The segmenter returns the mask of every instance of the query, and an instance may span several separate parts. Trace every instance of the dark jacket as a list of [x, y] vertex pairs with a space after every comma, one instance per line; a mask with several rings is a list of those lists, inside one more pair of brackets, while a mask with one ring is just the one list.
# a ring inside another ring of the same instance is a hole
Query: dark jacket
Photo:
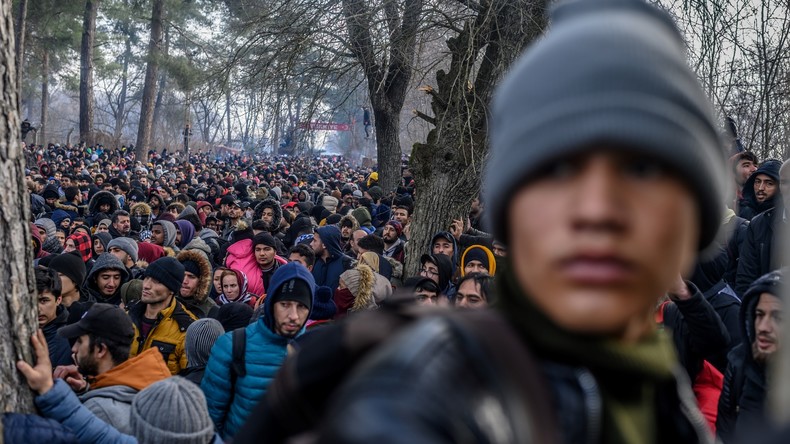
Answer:
[[[84, 286], [85, 292], [89, 295], [89, 299], [99, 302], [112, 304], [117, 306], [122, 302], [121, 293], [121, 285], [128, 280], [128, 271], [120, 259], [108, 252], [104, 252], [96, 260], [92, 268], [86, 278]], [[98, 289], [96, 281], [98, 275], [101, 271], [107, 269], [118, 270], [121, 274], [121, 278], [120, 283], [114, 294], [108, 297], [103, 296]]]
[[35, 443], [58, 444], [77, 444], [79, 441], [74, 433], [64, 425], [52, 419], [44, 418], [40, 416], [14, 413], [4, 413], [2, 419], [2, 438], [5, 443]]
[[57, 334], [57, 330], [67, 324], [69, 313], [67, 309], [60, 304], [57, 308], [56, 317], [42, 328], [44, 333], [49, 350], [49, 355], [53, 368], [62, 365], [69, 365], [73, 364], [71, 353], [71, 346], [66, 338], [62, 337]]
[[753, 431], [766, 424], [764, 412], [766, 397], [766, 368], [764, 363], [758, 362], [753, 358], [752, 349], [756, 334], [754, 324], [756, 307], [762, 293], [767, 292], [780, 298], [782, 292], [778, 289], [781, 273], [776, 271], [767, 274], [757, 279], [744, 295], [740, 313], [740, 320], [743, 342], [728, 355], [729, 363], [724, 376], [723, 386], [720, 398], [716, 425], [717, 435], [725, 444], [742, 441], [737, 438], [747, 436]]
[[773, 254], [772, 248], [774, 243], [775, 235], [783, 224], [783, 206], [777, 206], [756, 216], [750, 223], [740, 250], [735, 284], [734, 289], [738, 295], [742, 295], [756, 279], [772, 270], [779, 268], [779, 264]]
[[317, 257], [312, 272], [317, 286], [326, 286], [337, 290], [341, 274], [352, 267], [353, 259], [343, 254], [340, 246], [341, 234], [339, 229], [335, 226], [325, 226], [315, 230], [325, 247], [329, 252], [331, 256], [326, 260]]
[[692, 297], [687, 300], [674, 301], [665, 305], [663, 316], [663, 325], [672, 331], [672, 336], [678, 355], [679, 361], [686, 371], [690, 381], [694, 381], [702, 366], [702, 361], [709, 356], [726, 355], [730, 341], [730, 336], [718, 315], [699, 290], [692, 284], [688, 284]]
[[[743, 198], [738, 201], [738, 216], [748, 220], [752, 219], [757, 215], [773, 207], [781, 198], [778, 188], [779, 186], [779, 172], [782, 162], [775, 159], [769, 159], [762, 163], [759, 167], [747, 180], [743, 188]], [[774, 179], [776, 183], [777, 190], [774, 196], [761, 203], [757, 202], [754, 190], [754, 182], [757, 175], [764, 174]]]
[[207, 366], [203, 365], [201, 366], [189, 367], [184, 369], [180, 371], [178, 375], [194, 383], [199, 386], [203, 378]]
[[741, 343], [742, 337], [740, 322], [740, 315], [741, 301], [731, 287], [722, 280], [719, 283], [704, 293], [705, 298], [714, 309], [730, 336], [730, 340], [729, 345], [724, 353], [717, 353], [709, 356], [705, 358], [721, 372], [724, 373], [728, 363], [727, 354]]

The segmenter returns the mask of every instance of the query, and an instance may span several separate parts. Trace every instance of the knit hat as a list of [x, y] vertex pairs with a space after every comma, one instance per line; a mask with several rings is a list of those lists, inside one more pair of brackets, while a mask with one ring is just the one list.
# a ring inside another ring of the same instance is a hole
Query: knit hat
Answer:
[[391, 226], [395, 229], [395, 230], [398, 236], [402, 235], [403, 228], [401, 223], [395, 220], [390, 220], [385, 224]]
[[275, 294], [271, 296], [273, 304], [280, 301], [294, 301], [302, 304], [310, 310], [312, 309], [313, 301], [313, 293], [309, 284], [303, 280], [298, 278], [293, 278], [286, 281], [278, 287]]
[[250, 324], [250, 321], [253, 315], [253, 308], [246, 304], [229, 303], [221, 305], [218, 310], [216, 316], [217, 321], [219, 321], [226, 332], [229, 332], [238, 328], [245, 327]]
[[190, 206], [192, 205], [188, 205], [186, 206], [185, 206], [184, 210], [180, 212], [177, 218], [178, 219], [182, 219], [188, 216], [189, 215], [193, 215], [197, 216], [197, 212], [194, 207]]
[[317, 288], [313, 308], [310, 314], [309, 320], [325, 320], [332, 319], [335, 315], [337, 311], [337, 307], [333, 299], [333, 291], [328, 287], [322, 286]]
[[196, 261], [188, 259], [180, 262], [184, 267], [185, 272], [188, 272], [198, 277], [201, 277], [200, 266]]
[[276, 241], [272, 235], [268, 233], [263, 232], [256, 235], [253, 239], [253, 252], [257, 245], [262, 244], [276, 249], [277, 247]]
[[492, 106], [491, 131], [491, 156], [486, 169], [484, 191], [488, 221], [495, 237], [508, 243], [508, 204], [515, 191], [555, 161], [588, 152], [602, 146], [617, 148], [637, 156], [660, 161], [686, 183], [696, 198], [700, 216], [699, 249], [705, 248], [715, 237], [720, 225], [728, 176], [725, 169], [723, 152], [711, 105], [701, 88], [694, 72], [687, 66], [683, 40], [667, 14], [640, 0], [602, 0], [589, 2], [567, 1], [555, 8], [548, 33], [528, 49], [500, 85]]
[[81, 257], [78, 253], [65, 253], [56, 256], [49, 264], [49, 268], [68, 277], [78, 289], [84, 283], [87, 272], [85, 264]]
[[322, 197], [321, 205], [323, 206], [329, 211], [333, 213], [335, 212], [339, 203], [338, 199], [332, 196], [327, 195]]
[[367, 191], [368, 193], [371, 197], [374, 202], [378, 201], [383, 197], [384, 193], [381, 187], [377, 186], [373, 186]]
[[133, 435], [140, 443], [174, 444], [209, 444], [215, 439], [214, 424], [209, 415], [205, 397], [199, 386], [179, 376], [174, 376], [152, 384], [133, 397], [130, 413], [130, 427]]
[[158, 259], [166, 256], [166, 253], [162, 247], [149, 242], [143, 242], [138, 244], [138, 258], [147, 262], [150, 263]]
[[110, 241], [107, 247], [108, 252], [113, 246], [119, 248], [125, 252], [129, 255], [133, 262], [137, 262], [138, 258], [138, 244], [133, 239], [126, 237], [119, 237]]
[[146, 270], [144, 276], [155, 279], [164, 285], [175, 294], [179, 294], [184, 278], [184, 266], [176, 259], [172, 257], [163, 257], [151, 263]]
[[210, 318], [203, 318], [192, 323], [187, 329], [185, 339], [185, 349], [187, 356], [187, 367], [195, 367], [206, 366], [211, 349], [218, 338], [226, 332], [218, 320]]
[[465, 275], [465, 268], [468, 263], [474, 260], [479, 261], [488, 271], [491, 276], [494, 276], [496, 272], [496, 262], [493, 253], [487, 247], [480, 245], [472, 245], [465, 250], [462, 256], [461, 263], [461, 272], [462, 276]]
[[142, 280], [138, 279], [132, 279], [122, 285], [120, 293], [124, 305], [128, 307], [130, 304], [141, 299], [142, 289]]

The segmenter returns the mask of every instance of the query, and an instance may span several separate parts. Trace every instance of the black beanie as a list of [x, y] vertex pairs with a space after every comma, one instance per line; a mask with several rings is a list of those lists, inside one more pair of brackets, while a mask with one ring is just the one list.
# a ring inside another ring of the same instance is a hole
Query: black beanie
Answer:
[[475, 260], [481, 262], [486, 269], [490, 270], [489, 258], [485, 251], [480, 248], [470, 248], [466, 253], [464, 257], [464, 261], [463, 266], [464, 268], [470, 261]]
[[201, 277], [201, 273], [199, 264], [193, 260], [185, 260], [181, 262], [184, 267], [184, 272], [189, 272], [198, 277]]
[[487, 218], [495, 238], [508, 243], [508, 208], [515, 191], [555, 161], [586, 153], [601, 146], [612, 146], [631, 154], [660, 161], [686, 183], [695, 197], [699, 212], [699, 249], [705, 248], [715, 237], [720, 226], [728, 178], [718, 128], [710, 102], [703, 91], [695, 73], [688, 67], [683, 39], [667, 14], [641, 0], [562, 1], [552, 12], [552, 24], [546, 35], [529, 48], [514, 65], [498, 88], [492, 107], [491, 130], [491, 155], [485, 172], [484, 199], [488, 203]]
[[164, 285], [175, 294], [178, 295], [184, 279], [184, 273], [185, 267], [176, 259], [172, 257], [163, 257], [149, 264], [143, 276], [155, 279]]
[[284, 282], [278, 288], [275, 294], [271, 296], [272, 298], [272, 304], [280, 301], [294, 301], [303, 304], [310, 310], [312, 309], [313, 301], [313, 294], [309, 284], [301, 279], [293, 278]]
[[262, 244], [276, 249], [277, 247], [276, 242], [273, 236], [268, 233], [263, 232], [258, 234], [253, 237], [253, 251], [256, 245]]
[[50, 262], [48, 267], [70, 278], [78, 289], [84, 283], [87, 273], [85, 263], [78, 254], [65, 253], [55, 256]]

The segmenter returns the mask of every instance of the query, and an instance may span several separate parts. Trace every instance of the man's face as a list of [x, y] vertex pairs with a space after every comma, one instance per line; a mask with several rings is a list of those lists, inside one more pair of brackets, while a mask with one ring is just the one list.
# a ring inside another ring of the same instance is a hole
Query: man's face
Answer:
[[154, 304], [166, 301], [173, 293], [163, 284], [157, 280], [151, 277], [145, 277], [143, 281], [143, 286], [141, 298], [141, 301], [146, 304]]
[[275, 325], [275, 333], [281, 336], [289, 338], [295, 337], [305, 323], [309, 313], [309, 309], [303, 304], [293, 301], [279, 301], [274, 303], [273, 310]]
[[351, 242], [351, 248], [354, 253], [358, 255], [360, 252], [358, 245], [358, 241], [367, 235], [366, 231], [361, 230], [357, 230], [352, 233]]
[[780, 299], [769, 293], [762, 293], [755, 309], [755, 319], [754, 324], [755, 332], [755, 340], [752, 348], [754, 357], [759, 362], [763, 362], [777, 352], [779, 348], [779, 339], [781, 335], [782, 327], [782, 304]]
[[255, 259], [260, 268], [269, 268], [273, 264], [276, 251], [273, 247], [262, 244], [255, 245], [254, 251]]
[[145, 176], [141, 177], [139, 179], [140, 184], [146, 189], [149, 187], [149, 183], [147, 177]]
[[446, 305], [441, 303], [441, 299], [447, 299], [441, 297], [438, 293], [429, 291], [424, 289], [419, 288], [415, 293], [415, 297], [418, 305], [427, 306], [433, 306]]
[[76, 338], [75, 342], [71, 349], [72, 353], [72, 359], [77, 366], [80, 373], [84, 376], [97, 376], [99, 371], [98, 365], [99, 363], [96, 354], [98, 347], [94, 347], [91, 351], [89, 335], [85, 334]]
[[453, 244], [448, 240], [444, 238], [439, 238], [434, 242], [432, 250], [433, 254], [442, 254], [447, 256], [452, 259], [453, 255]]
[[180, 291], [180, 296], [188, 298], [195, 296], [199, 285], [199, 277], [188, 271], [186, 271], [184, 275], [184, 279]]
[[314, 252], [317, 258], [323, 256], [325, 251], [325, 247], [318, 234], [319, 233], [315, 233], [310, 245]]
[[232, 219], [239, 219], [242, 215], [242, 210], [239, 206], [235, 205], [233, 205], [230, 209], [229, 213], [229, 217]]
[[401, 225], [405, 227], [409, 222], [409, 216], [407, 210], [398, 208], [394, 210], [393, 215], [394, 215], [394, 219], [400, 223]]
[[341, 227], [341, 238], [344, 239], [348, 239], [350, 238], [352, 233], [353, 233], [353, 227], [349, 226], [345, 226]]
[[488, 306], [487, 300], [481, 293], [480, 285], [472, 279], [470, 279], [463, 282], [457, 291], [455, 305], [461, 308], [484, 308]]
[[398, 234], [394, 227], [390, 225], [385, 225], [383, 229], [382, 237], [386, 244], [391, 244], [396, 242], [398, 238]]
[[509, 204], [509, 253], [519, 285], [552, 321], [572, 332], [609, 335], [628, 340], [640, 337], [652, 327], [648, 321], [656, 303], [683, 271], [688, 271], [694, 262], [699, 238], [699, 214], [693, 195], [680, 180], [671, 175], [656, 162], [615, 152], [598, 150], [592, 153], [555, 162], [544, 173], [518, 190]]
[[437, 285], [439, 282], [439, 269], [437, 265], [433, 263], [428, 261], [423, 264], [420, 270], [419, 274], [423, 277], [433, 280]]
[[103, 296], [108, 297], [114, 295], [120, 286], [121, 284], [121, 272], [118, 270], [110, 269], [100, 270], [96, 278], [97, 286], [99, 291]]
[[273, 209], [269, 208], [265, 208], [262, 212], [262, 220], [268, 224], [271, 225], [274, 217], [274, 213]]
[[764, 174], [759, 174], [755, 176], [754, 185], [754, 190], [757, 202], [762, 203], [774, 196], [778, 188], [775, 180], [769, 176]]
[[289, 258], [288, 257], [289, 262], [295, 262], [300, 264], [304, 266], [311, 272], [313, 267], [308, 265], [306, 261], [306, 258], [295, 252], [291, 252], [293, 253], [290, 253]]
[[109, 249], [109, 253], [110, 253], [117, 257], [124, 265], [128, 265], [129, 255], [125, 251], [120, 248], [116, 246], [114, 246]]
[[118, 215], [116, 222], [112, 224], [116, 230], [123, 235], [128, 235], [131, 229], [130, 217], [125, 215]]
[[480, 261], [476, 260], [471, 260], [466, 263], [464, 269], [465, 274], [478, 273], [482, 273], [488, 275], [489, 272], [485, 265]]
[[497, 242], [493, 244], [493, 249], [492, 251], [495, 256], [502, 257], [506, 257], [507, 255], [507, 250], [505, 246], [502, 244]]
[[151, 236], [150, 241], [155, 244], [160, 246], [164, 246], [165, 235], [163, 227], [159, 223], [151, 228]]
[[66, 187], [70, 187], [72, 185], [71, 180], [69, 177], [63, 177], [61, 180], [61, 187], [65, 189]]
[[67, 276], [59, 272], [58, 274], [61, 280], [61, 294], [69, 294], [76, 290], [76, 286], [74, 282]]
[[751, 175], [756, 171], [757, 167], [751, 160], [745, 159], [741, 159], [738, 163], [735, 170], [735, 176], [736, 182], [739, 187], [742, 187]]
[[57, 308], [61, 301], [61, 297], [56, 297], [50, 292], [46, 290], [39, 294], [38, 301], [38, 324], [40, 328], [48, 324], [57, 317]]

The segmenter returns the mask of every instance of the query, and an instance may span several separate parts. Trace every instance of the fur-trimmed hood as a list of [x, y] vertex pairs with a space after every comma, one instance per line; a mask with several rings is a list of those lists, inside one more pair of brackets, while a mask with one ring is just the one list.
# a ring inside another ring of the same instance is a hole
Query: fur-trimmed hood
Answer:
[[342, 228], [344, 224], [345, 221], [350, 221], [352, 224], [352, 233], [360, 228], [360, 226], [356, 218], [350, 214], [346, 214], [348, 215], [342, 217], [338, 226]]
[[279, 228], [282, 221], [282, 209], [280, 205], [277, 201], [272, 198], [267, 198], [255, 206], [254, 212], [254, 216], [255, 220], [262, 219], [262, 214], [263, 210], [267, 208], [271, 208], [274, 214], [272, 222], [270, 228], [270, 232], [276, 232]]
[[119, 209], [119, 205], [117, 200], [111, 192], [102, 190], [96, 193], [92, 196], [89, 202], [88, 207], [88, 214], [95, 214], [99, 212], [99, 205], [106, 204], [110, 205], [110, 210], [104, 213], [108, 214], [112, 214]]
[[207, 298], [212, 284], [213, 272], [212, 274], [211, 266], [206, 256], [197, 250], [184, 250], [177, 255], [177, 259], [181, 262], [190, 261], [197, 263], [200, 270], [199, 282], [197, 292], [195, 299], [201, 302]]

